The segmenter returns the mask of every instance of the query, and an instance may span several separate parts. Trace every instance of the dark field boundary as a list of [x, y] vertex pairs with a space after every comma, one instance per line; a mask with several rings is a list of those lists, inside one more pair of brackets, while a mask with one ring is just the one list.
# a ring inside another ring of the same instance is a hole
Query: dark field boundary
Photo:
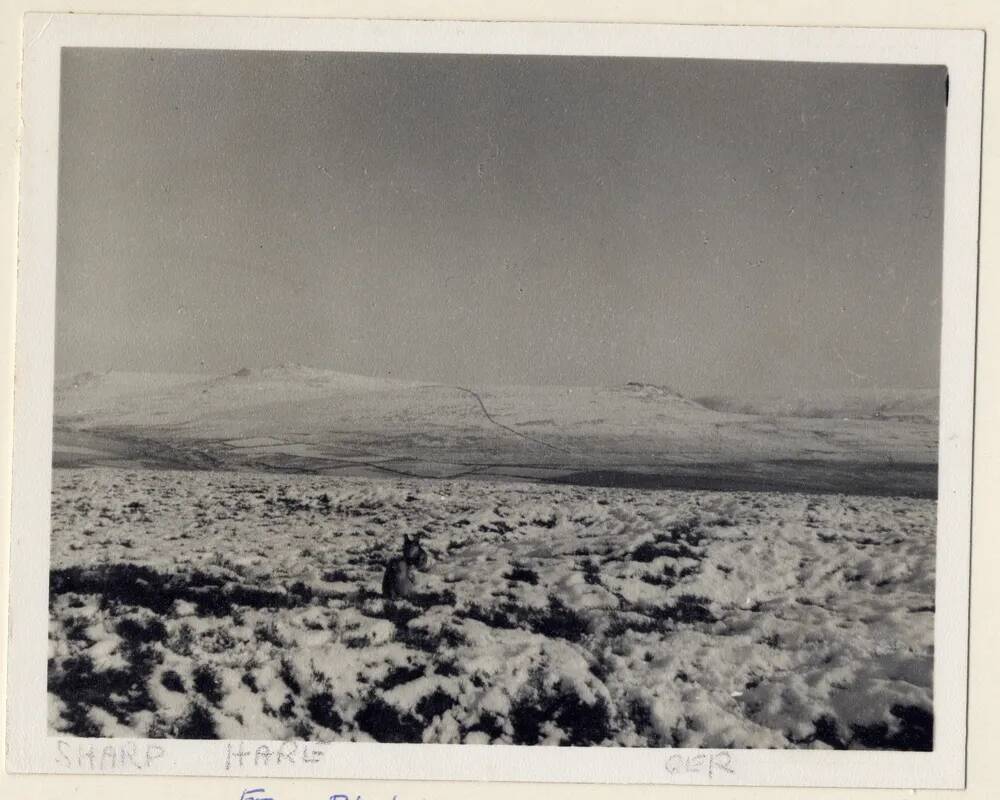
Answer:
[[[56, 429], [53, 468], [109, 467], [113, 468], [248, 472], [426, 479], [461, 479], [508, 482], [529, 482], [638, 490], [740, 491], [879, 496], [904, 496], [925, 499], [937, 499], [937, 463], [883, 460], [785, 459], [691, 462], [665, 452], [655, 463], [595, 464], [524, 460], [517, 461], [491, 460], [488, 453], [470, 453], [457, 457], [455, 451], [412, 453], [389, 458], [373, 453], [368, 455], [317, 457], [274, 453], [257, 457], [208, 441], [154, 440], [134, 432], [113, 431], [69, 432]], [[70, 448], [60, 450], [60, 442]]]
[[922, 463], [897, 463], [886, 465], [867, 462], [841, 462], [790, 459], [747, 463], [712, 463], [680, 466], [669, 471], [646, 472], [613, 470], [597, 470], [579, 471], [547, 479], [550, 483], [652, 490], [676, 489], [693, 490], [835, 494], [878, 496], [905, 496], [923, 499], [937, 499], [937, 465]]

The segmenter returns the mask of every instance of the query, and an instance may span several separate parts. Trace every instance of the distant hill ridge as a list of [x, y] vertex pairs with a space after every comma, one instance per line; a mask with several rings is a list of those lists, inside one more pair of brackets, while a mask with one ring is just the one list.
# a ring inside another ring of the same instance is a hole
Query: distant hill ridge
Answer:
[[400, 477], [520, 479], [651, 488], [688, 487], [906, 493], [934, 496], [938, 425], [928, 412], [937, 394], [891, 392], [813, 397], [810, 402], [782, 400], [756, 406], [752, 401], [711, 399], [722, 411], [692, 401], [666, 385], [632, 381], [614, 386], [469, 386], [372, 377], [290, 364], [259, 368], [240, 367], [224, 374], [83, 373], [59, 378], [55, 395], [53, 464], [72, 465], [347, 473]]
[[[57, 399], [65, 401], [87, 397], [91, 408], [129, 397], [183, 393], [204, 394], [231, 391], [238, 393], [255, 384], [269, 387], [268, 392], [280, 394], [283, 383], [292, 395], [296, 386], [311, 393], [324, 390], [377, 391], [402, 391], [414, 388], [448, 390], [448, 384], [371, 376], [312, 367], [292, 362], [285, 363], [259, 368], [242, 367], [227, 374], [189, 373], [147, 373], [110, 370], [103, 372], [89, 371], [58, 377], [55, 383]], [[518, 387], [530, 390], [533, 395], [570, 392], [576, 390], [621, 392], [640, 401], [671, 402], [690, 408], [723, 413], [756, 416], [865, 419], [885, 417], [912, 417], [937, 418], [939, 394], [936, 389], [875, 388], [859, 390], [839, 390], [792, 397], [780, 396], [736, 397], [716, 394], [689, 398], [669, 386], [642, 381], [629, 381], [614, 387], [582, 387], [548, 386]], [[502, 392], [515, 387], [479, 387], [483, 393]]]

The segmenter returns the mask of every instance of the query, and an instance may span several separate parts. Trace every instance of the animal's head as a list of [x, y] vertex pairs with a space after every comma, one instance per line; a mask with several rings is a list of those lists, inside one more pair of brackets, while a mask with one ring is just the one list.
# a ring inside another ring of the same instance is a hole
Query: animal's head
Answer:
[[419, 541], [416, 537], [411, 538], [408, 534], [404, 534], [403, 545], [403, 555], [404, 559], [407, 563], [415, 566], [422, 567], [427, 564], [428, 558], [427, 551], [422, 547]]

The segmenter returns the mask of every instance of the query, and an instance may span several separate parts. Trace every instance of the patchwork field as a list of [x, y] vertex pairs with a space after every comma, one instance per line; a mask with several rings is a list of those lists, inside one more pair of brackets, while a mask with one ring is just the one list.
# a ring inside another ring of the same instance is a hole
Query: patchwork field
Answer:
[[[704, 747], [931, 748], [935, 501], [910, 497], [631, 489], [548, 484], [93, 467], [54, 469], [50, 603], [50, 731], [73, 735]], [[379, 594], [384, 563], [397, 552], [404, 533], [419, 533], [431, 557], [415, 602], [386, 603]]]

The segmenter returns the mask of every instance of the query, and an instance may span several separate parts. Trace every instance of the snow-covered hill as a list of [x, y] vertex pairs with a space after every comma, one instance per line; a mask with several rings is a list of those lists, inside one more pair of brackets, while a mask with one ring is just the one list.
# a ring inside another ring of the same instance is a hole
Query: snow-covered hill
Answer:
[[932, 420], [938, 417], [939, 394], [936, 389], [913, 389], [875, 388], [873, 389], [817, 393], [792, 396], [770, 396], [737, 398], [719, 395], [706, 396], [697, 398], [697, 402], [705, 407], [720, 411], [736, 413], [777, 416], [824, 417], [859, 419], [922, 417]]
[[368, 377], [291, 365], [259, 370], [241, 369], [223, 376], [120, 373], [90, 374], [57, 380], [55, 408], [56, 466], [110, 465], [327, 472], [333, 470], [432, 477], [483, 476], [658, 487], [695, 485], [727, 488], [733, 480], [741, 488], [806, 488], [879, 493], [890, 484], [904, 493], [930, 494], [933, 490], [937, 429], [933, 418], [921, 414], [848, 419], [829, 413], [803, 416], [803, 406], [787, 417], [711, 409], [663, 386], [635, 383], [614, 387], [525, 386], [468, 387]]

